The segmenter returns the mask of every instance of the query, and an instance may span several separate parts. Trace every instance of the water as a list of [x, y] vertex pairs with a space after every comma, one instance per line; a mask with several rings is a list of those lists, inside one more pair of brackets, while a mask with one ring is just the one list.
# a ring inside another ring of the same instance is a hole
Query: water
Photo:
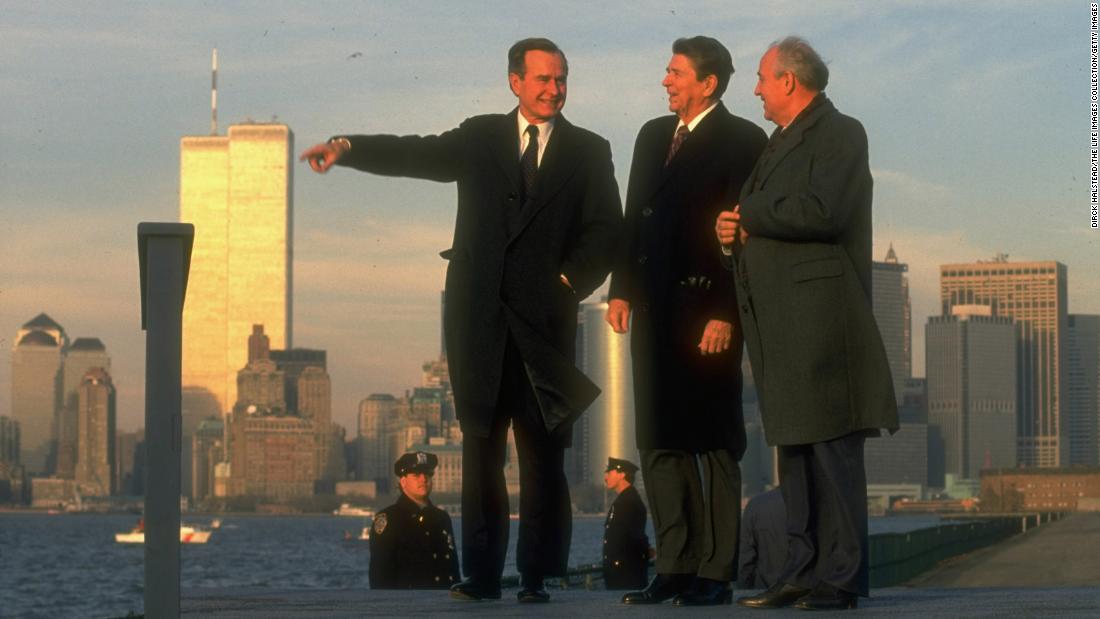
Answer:
[[[143, 545], [115, 544], [114, 533], [127, 531], [137, 522], [134, 515], [0, 513], [0, 617], [123, 617], [130, 611], [140, 612], [143, 605]], [[182, 545], [182, 587], [185, 592], [211, 588], [268, 587], [274, 589], [337, 589], [368, 588], [369, 543], [343, 541], [343, 531], [359, 532], [363, 519], [331, 516], [239, 516], [224, 516], [222, 528], [215, 531], [206, 545]], [[603, 527], [603, 516], [578, 516], [574, 518], [570, 562], [573, 566], [599, 562]], [[937, 516], [871, 518], [871, 533], [905, 531], [937, 525]], [[514, 553], [517, 521], [512, 520], [511, 546], [504, 573], [515, 574]], [[184, 517], [186, 523], [208, 524], [211, 517]], [[454, 518], [454, 529], [460, 531], [461, 520]], [[654, 540], [650, 522], [650, 541]]]

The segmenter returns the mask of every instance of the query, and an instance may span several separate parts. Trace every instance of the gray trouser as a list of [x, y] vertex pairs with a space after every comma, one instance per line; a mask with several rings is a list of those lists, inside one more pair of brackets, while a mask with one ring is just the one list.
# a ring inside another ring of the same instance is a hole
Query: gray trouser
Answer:
[[687, 450], [641, 450], [642, 473], [657, 540], [656, 573], [661, 574], [692, 574], [719, 581], [734, 580], [739, 536], [741, 476], [737, 460], [732, 450], [718, 450], [695, 453]]

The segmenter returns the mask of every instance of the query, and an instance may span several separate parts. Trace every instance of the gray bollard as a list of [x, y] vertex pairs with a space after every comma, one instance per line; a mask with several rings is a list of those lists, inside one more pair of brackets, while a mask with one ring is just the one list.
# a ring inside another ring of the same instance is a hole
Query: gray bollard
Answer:
[[145, 411], [146, 475], [144, 506], [145, 535], [144, 554], [144, 615], [154, 619], [180, 617], [180, 537], [182, 346], [182, 312], [195, 228], [190, 224], [166, 223], [139, 223], [138, 230], [142, 315], [142, 327], [146, 332]]

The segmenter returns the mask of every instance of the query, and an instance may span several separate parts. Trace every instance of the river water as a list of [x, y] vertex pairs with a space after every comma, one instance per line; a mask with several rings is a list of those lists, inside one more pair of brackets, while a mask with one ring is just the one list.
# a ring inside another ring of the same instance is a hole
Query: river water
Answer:
[[[142, 611], [143, 546], [115, 543], [113, 534], [130, 530], [137, 520], [134, 515], [11, 513], [0, 513], [0, 618], [119, 617]], [[368, 588], [368, 543], [343, 541], [344, 530], [356, 532], [363, 526], [363, 519], [331, 516], [264, 516], [234, 515], [222, 517], [222, 528], [215, 531], [207, 544], [182, 546], [182, 588], [186, 593], [208, 588], [269, 587], [273, 589], [335, 589]], [[576, 516], [574, 520], [570, 565], [579, 565], [599, 562], [603, 516]], [[871, 519], [871, 533], [902, 532], [938, 524], [935, 516]], [[504, 574], [515, 574], [514, 553], [517, 520], [512, 521], [511, 546]], [[184, 516], [184, 523], [209, 524], [210, 516]], [[453, 521], [456, 532], [461, 530], [460, 518]]]

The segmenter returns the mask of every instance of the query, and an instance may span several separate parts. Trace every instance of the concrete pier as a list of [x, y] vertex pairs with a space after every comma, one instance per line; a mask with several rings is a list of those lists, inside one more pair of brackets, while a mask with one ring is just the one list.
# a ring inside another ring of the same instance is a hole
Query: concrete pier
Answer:
[[[996, 545], [943, 563], [906, 586], [873, 589], [871, 598], [860, 601], [860, 608], [842, 616], [905, 617], [999, 617], [1100, 616], [1100, 521], [1100, 514], [1082, 513], [1035, 528]], [[807, 616], [800, 610], [763, 611], [739, 607], [697, 608], [623, 606], [618, 602], [621, 592], [587, 591], [581, 589], [551, 590], [552, 602], [544, 605], [519, 605], [515, 600], [516, 589], [505, 590], [501, 601], [474, 603], [450, 600], [445, 591], [391, 591], [345, 590], [278, 591], [253, 589], [249, 590], [204, 590], [184, 592], [183, 615], [191, 617], [237, 618], [419, 616], [450, 615], [454, 616], [545, 617], [664, 617], [681, 614], [695, 617], [758, 616], [763, 619]]]

